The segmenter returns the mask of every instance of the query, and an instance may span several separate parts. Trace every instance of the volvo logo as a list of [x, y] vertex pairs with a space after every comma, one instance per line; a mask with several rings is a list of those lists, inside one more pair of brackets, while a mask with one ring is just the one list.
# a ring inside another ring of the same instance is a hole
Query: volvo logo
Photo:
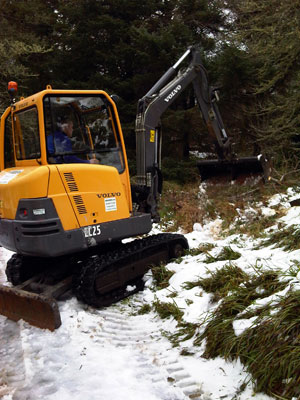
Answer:
[[169, 102], [181, 89], [182, 88], [181, 85], [178, 85], [164, 100], [164, 101]]
[[110, 193], [105, 193], [97, 194], [97, 197], [100, 198], [105, 198], [116, 197], [121, 196], [121, 193], [119, 192], [114, 192]]

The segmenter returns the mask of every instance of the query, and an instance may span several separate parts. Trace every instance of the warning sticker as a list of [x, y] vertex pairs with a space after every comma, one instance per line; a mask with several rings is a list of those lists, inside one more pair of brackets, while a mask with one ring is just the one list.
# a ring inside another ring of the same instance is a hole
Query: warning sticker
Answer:
[[150, 142], [155, 142], [155, 130], [150, 130]]
[[24, 171], [22, 170], [11, 170], [13, 171], [5, 172], [2, 174], [0, 174], [0, 184], [7, 184], [19, 174]]
[[117, 210], [117, 206], [116, 199], [115, 197], [110, 197], [112, 198], [106, 198], [104, 199], [105, 205], [105, 210], [106, 212], [115, 211]]

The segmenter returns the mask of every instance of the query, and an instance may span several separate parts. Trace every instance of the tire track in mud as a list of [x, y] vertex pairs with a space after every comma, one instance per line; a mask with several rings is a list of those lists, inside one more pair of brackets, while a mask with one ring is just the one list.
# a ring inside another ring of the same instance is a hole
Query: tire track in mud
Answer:
[[[132, 350], [141, 372], [150, 376], [153, 384], [161, 384], [168, 385], [177, 390], [180, 399], [193, 399], [198, 400], [203, 399], [203, 391], [200, 384], [196, 382], [184, 368], [180, 362], [177, 352], [172, 348], [170, 343], [162, 335], [160, 329], [156, 322], [147, 321], [147, 329], [144, 325], [144, 316], [130, 315], [130, 308], [119, 304], [100, 310], [96, 311], [102, 321], [99, 328], [93, 335], [93, 340], [99, 343], [109, 343], [114, 346], [122, 348], [128, 348]], [[137, 294], [130, 299], [132, 306], [138, 308], [143, 305], [142, 300], [142, 294]], [[164, 353], [161, 351], [165, 347]]]

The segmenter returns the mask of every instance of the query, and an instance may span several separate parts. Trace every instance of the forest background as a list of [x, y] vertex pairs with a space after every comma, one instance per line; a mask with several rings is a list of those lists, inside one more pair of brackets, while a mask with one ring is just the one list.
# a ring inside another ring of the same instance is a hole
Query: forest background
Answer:
[[[137, 102], [161, 76], [186, 50], [189, 45], [197, 45], [201, 50], [202, 60], [208, 72], [210, 85], [220, 88], [220, 108], [226, 129], [236, 145], [236, 152], [240, 155], [252, 155], [262, 151], [272, 157], [275, 168], [297, 173], [299, 168], [300, 112], [300, 0], [190, 0], [66, 0], [0, 0], [0, 112], [8, 106], [7, 81], [16, 80], [19, 85], [19, 95], [26, 96], [44, 89], [48, 83], [55, 89], [102, 89], [121, 98], [118, 107], [130, 160], [134, 169], [135, 139], [134, 126]], [[201, 119], [199, 109], [194, 103], [192, 88], [188, 88], [163, 116], [162, 123], [165, 160], [189, 159], [190, 150], [209, 151], [210, 147], [206, 128]]]

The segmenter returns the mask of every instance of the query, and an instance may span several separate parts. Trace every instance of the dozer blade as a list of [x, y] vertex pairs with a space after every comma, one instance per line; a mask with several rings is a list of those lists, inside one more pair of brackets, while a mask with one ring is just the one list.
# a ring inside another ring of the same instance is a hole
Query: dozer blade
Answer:
[[231, 160], [221, 160], [217, 159], [197, 161], [197, 165], [202, 181], [209, 180], [239, 180], [243, 181], [250, 176], [256, 176], [260, 175], [263, 176], [264, 180], [268, 179], [270, 172], [270, 168], [268, 162], [264, 156], [261, 155], [256, 157], [247, 157], [239, 158]]
[[22, 319], [30, 324], [43, 329], [48, 329], [52, 332], [61, 325], [61, 318], [56, 300], [53, 298], [11, 287], [13, 288], [0, 285], [0, 313], [10, 319], [16, 321]]

